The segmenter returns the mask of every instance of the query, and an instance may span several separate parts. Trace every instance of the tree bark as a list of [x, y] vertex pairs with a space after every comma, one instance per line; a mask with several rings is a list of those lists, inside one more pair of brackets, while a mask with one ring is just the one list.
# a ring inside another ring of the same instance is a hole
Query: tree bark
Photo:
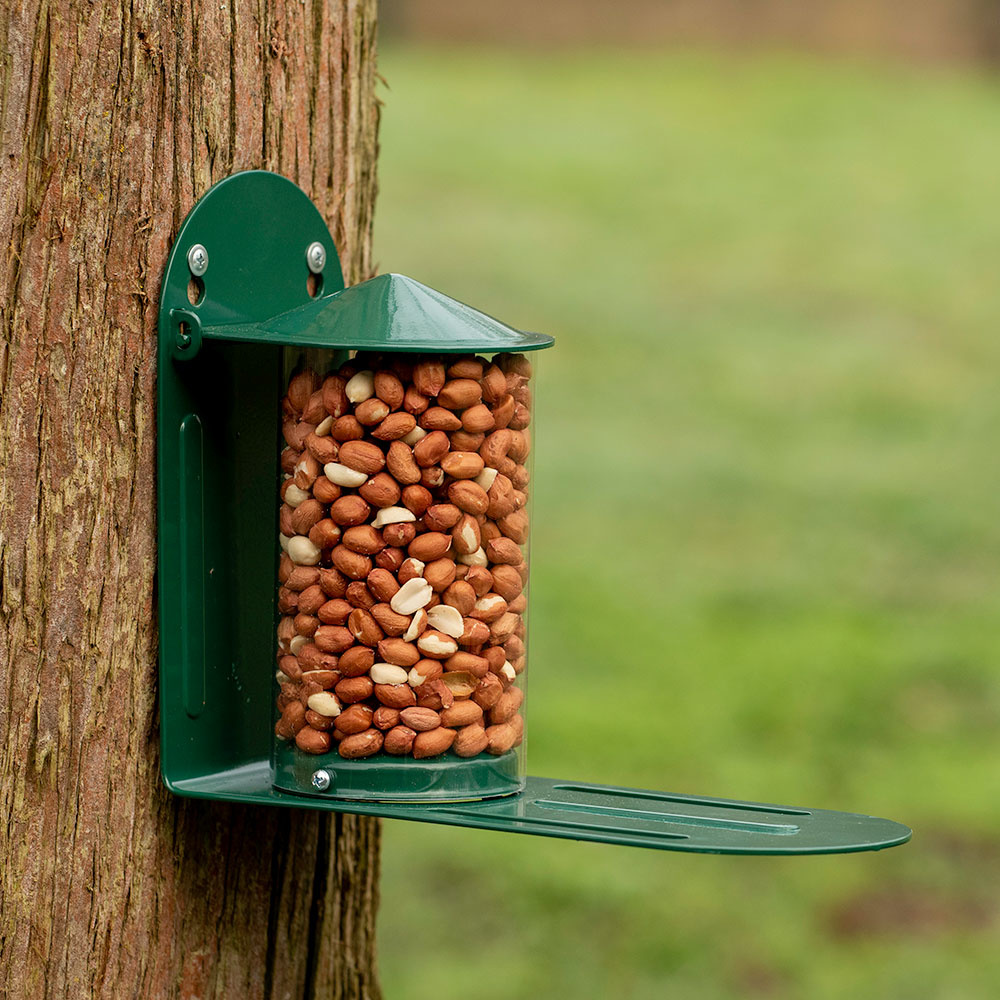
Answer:
[[292, 178], [314, 199], [332, 227], [349, 283], [369, 275], [377, 126], [374, 0], [167, 0], [20, 0], [0, 5], [0, 470], [0, 997], [243, 998], [378, 997], [374, 947], [379, 831], [376, 821], [295, 810], [262, 810], [173, 799], [159, 781], [156, 683], [154, 418], [157, 290], [173, 234], [191, 205], [212, 183], [237, 170], [266, 167]]

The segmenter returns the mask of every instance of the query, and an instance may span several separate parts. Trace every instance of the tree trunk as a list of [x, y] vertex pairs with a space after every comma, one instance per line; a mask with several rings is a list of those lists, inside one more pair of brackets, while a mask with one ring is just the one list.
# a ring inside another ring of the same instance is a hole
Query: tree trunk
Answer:
[[214, 0], [203, 5], [177, 0], [21, 0], [0, 4], [0, 384], [0, 738], [0, 997], [228, 998], [377, 997], [374, 946], [379, 831], [376, 821], [291, 810], [261, 810], [173, 799], [159, 781], [156, 683], [154, 430], [156, 301], [170, 241], [186, 212], [211, 183], [237, 170], [263, 167], [291, 177], [314, 199], [331, 224], [349, 282], [369, 275], [377, 121], [374, 0]]

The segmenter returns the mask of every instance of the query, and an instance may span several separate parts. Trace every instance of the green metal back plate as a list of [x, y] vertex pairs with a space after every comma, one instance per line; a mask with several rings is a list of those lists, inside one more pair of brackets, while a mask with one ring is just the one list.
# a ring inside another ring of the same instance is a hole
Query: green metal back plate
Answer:
[[[529, 777], [524, 792], [503, 798], [444, 805], [342, 800], [326, 794], [299, 794], [274, 787], [273, 744], [275, 582], [279, 430], [276, 405], [282, 394], [284, 346], [367, 347], [388, 350], [526, 350], [548, 346], [552, 339], [519, 332], [409, 280], [389, 275], [342, 292], [343, 279], [332, 239], [318, 211], [295, 185], [274, 174], [248, 171], [218, 183], [196, 204], [179, 231], [164, 277], [159, 326], [158, 483], [161, 765], [164, 783], [177, 794], [249, 804], [298, 807], [689, 852], [748, 854], [799, 854], [875, 850], [906, 842], [911, 831], [897, 823], [860, 815], [728, 801]], [[188, 301], [188, 250], [197, 243], [207, 248], [208, 264], [198, 305]], [[307, 289], [306, 249], [316, 241], [327, 250], [322, 286], [314, 299]], [[287, 784], [306, 786], [301, 774]]]
[[[182, 225], [171, 252], [162, 287], [159, 317], [162, 357], [166, 346], [175, 358], [196, 355], [201, 337], [213, 337], [212, 329], [248, 327], [315, 301], [308, 288], [310, 272], [305, 252], [313, 242], [322, 244], [327, 259], [316, 289], [319, 298], [326, 298], [343, 289], [344, 282], [335, 245], [323, 218], [307, 196], [289, 180], [267, 171], [247, 171], [219, 181], [197, 202]], [[192, 276], [187, 260], [188, 252], [197, 245], [204, 247], [209, 262], [204, 275], [194, 280], [202, 286], [202, 297], [195, 306], [189, 301], [188, 289]], [[194, 342], [184, 350], [174, 341], [183, 322]], [[287, 335], [282, 341], [259, 338], [261, 343], [295, 343]]]
[[[162, 772], [167, 783], [267, 757], [272, 740], [275, 549], [272, 536], [277, 514], [279, 434], [276, 405], [282, 394], [282, 349], [269, 344], [233, 344], [201, 336], [215, 325], [245, 322], [282, 313], [310, 300], [306, 249], [317, 241], [327, 250], [321, 293], [331, 294], [344, 288], [335, 246], [323, 218], [305, 194], [289, 180], [269, 172], [253, 171], [232, 176], [215, 185], [192, 209], [177, 235], [164, 276], [159, 313], [158, 384], [158, 530]], [[208, 253], [208, 266], [201, 280], [202, 299], [195, 305], [189, 301], [188, 251], [199, 243]], [[189, 337], [186, 349], [177, 344], [182, 322]]]

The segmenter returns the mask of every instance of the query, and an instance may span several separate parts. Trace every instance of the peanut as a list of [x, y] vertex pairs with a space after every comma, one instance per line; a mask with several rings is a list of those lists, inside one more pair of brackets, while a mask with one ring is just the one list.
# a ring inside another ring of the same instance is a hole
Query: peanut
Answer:
[[321, 754], [329, 751], [331, 744], [331, 738], [328, 732], [318, 731], [309, 726], [304, 726], [295, 734], [295, 742], [297, 747], [304, 752], [314, 754]]
[[426, 708], [413, 707], [402, 710], [400, 714], [401, 723], [418, 732], [428, 731], [440, 726], [440, 718], [437, 712]]
[[449, 749], [455, 740], [457, 734], [454, 729], [439, 727], [432, 730], [418, 733], [413, 743], [412, 753], [416, 760], [439, 755]]
[[488, 747], [489, 739], [482, 725], [474, 723], [459, 730], [452, 747], [456, 755], [464, 758], [473, 757], [483, 752]]
[[386, 733], [383, 746], [386, 753], [394, 755], [406, 755], [410, 753], [417, 734], [414, 730], [404, 725], [397, 725]]
[[339, 754], [346, 759], [354, 759], [370, 756], [378, 752], [382, 747], [384, 738], [382, 732], [373, 728], [359, 733], [347, 736], [339, 743], [338, 750]]

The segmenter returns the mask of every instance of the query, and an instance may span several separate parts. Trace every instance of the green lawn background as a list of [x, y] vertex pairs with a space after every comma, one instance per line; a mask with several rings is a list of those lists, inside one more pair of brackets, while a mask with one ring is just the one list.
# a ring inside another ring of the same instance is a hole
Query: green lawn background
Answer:
[[1000, 84], [987, 76], [772, 55], [748, 57], [645, 51], [521, 52], [400, 46], [383, 48], [383, 121], [375, 252], [380, 270], [401, 271], [523, 327], [554, 333], [558, 346], [540, 358], [535, 429], [528, 762], [533, 774], [876, 813], [915, 827], [913, 844], [885, 854], [795, 860], [698, 857], [387, 822], [379, 953], [387, 996], [399, 1000], [557, 996], [580, 998], [992, 998], [1000, 995], [1000, 743], [998, 445], [1000, 414]]

